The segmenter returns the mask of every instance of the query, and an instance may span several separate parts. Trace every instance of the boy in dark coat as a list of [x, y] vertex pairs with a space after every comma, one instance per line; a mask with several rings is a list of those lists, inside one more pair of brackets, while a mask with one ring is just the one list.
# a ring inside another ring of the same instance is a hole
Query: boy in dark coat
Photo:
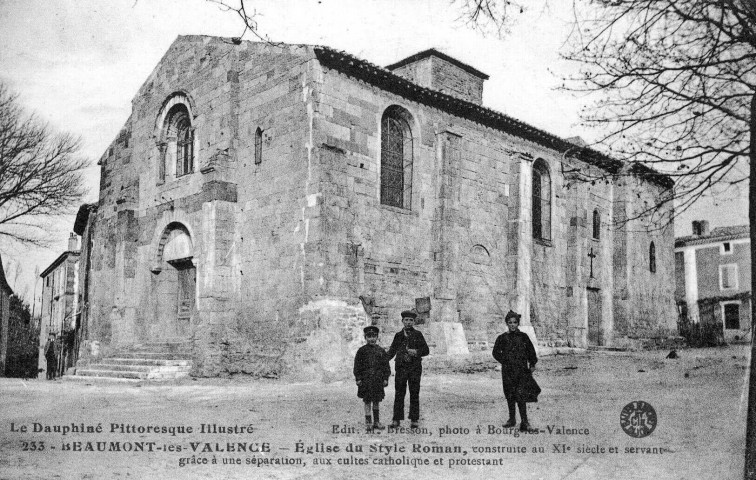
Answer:
[[514, 427], [516, 423], [515, 416], [515, 402], [519, 410], [521, 419], [520, 431], [526, 431], [530, 429], [528, 421], [525, 401], [517, 397], [517, 390], [521, 385], [534, 370], [537, 360], [535, 349], [526, 333], [519, 331], [520, 315], [510, 310], [504, 318], [509, 331], [497, 337], [493, 351], [493, 357], [502, 364], [502, 384], [509, 411], [509, 418], [504, 427], [509, 428]]
[[429, 355], [429, 349], [422, 333], [413, 328], [417, 314], [412, 311], [402, 311], [403, 329], [395, 335], [388, 352], [388, 358], [390, 359], [396, 356], [395, 365], [395, 396], [392, 427], [399, 427], [400, 421], [404, 419], [404, 400], [408, 384], [409, 385], [410, 397], [409, 418], [411, 422], [411, 428], [417, 428], [419, 419], [419, 399], [420, 383], [422, 372], [422, 357]]
[[[367, 430], [377, 429], [379, 430], [384, 428], [379, 419], [379, 404], [385, 396], [384, 389], [388, 384], [388, 380], [391, 374], [389, 359], [384, 349], [377, 344], [379, 329], [375, 326], [370, 326], [363, 328], [367, 344], [358, 349], [355, 358], [353, 371], [358, 387], [358, 397], [364, 400], [365, 418]], [[371, 406], [372, 408], [372, 419], [371, 416]]]

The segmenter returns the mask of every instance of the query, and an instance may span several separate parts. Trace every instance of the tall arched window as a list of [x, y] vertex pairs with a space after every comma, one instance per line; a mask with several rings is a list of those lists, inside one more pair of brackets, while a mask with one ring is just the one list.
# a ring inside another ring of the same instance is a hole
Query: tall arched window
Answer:
[[260, 127], [258, 127], [255, 132], [254, 155], [254, 163], [259, 165], [262, 161], [262, 131]]
[[[191, 173], [195, 171], [194, 147], [195, 133], [190, 114], [186, 104], [181, 101], [184, 97], [179, 95], [168, 101], [169, 108], [164, 117], [161, 139], [158, 146], [160, 150], [159, 181], [163, 182], [167, 174], [172, 173], [177, 177]], [[171, 165], [175, 165], [173, 172], [170, 171]]]
[[168, 96], [164, 101], [155, 120], [155, 133], [157, 138], [158, 158], [156, 183], [161, 186], [168, 178], [174, 178], [194, 172], [196, 168], [195, 151], [196, 132], [194, 122], [194, 108], [192, 100], [185, 92], [177, 91]]
[[413, 160], [413, 145], [408, 112], [400, 107], [393, 106], [388, 108], [383, 115], [381, 125], [381, 162], [380, 185], [380, 200], [381, 204], [407, 209], [411, 209], [412, 166]]
[[592, 231], [593, 229], [592, 236], [593, 238], [598, 240], [600, 237], [600, 215], [597, 209], [593, 211], [593, 218], [592, 227], [593, 225]]
[[655, 273], [656, 271], [656, 258], [655, 245], [653, 241], [650, 243], [649, 250], [649, 268], [650, 272]]
[[193, 149], [194, 138], [193, 131], [189, 120], [188, 111], [184, 114], [180, 115], [176, 121], [177, 154], [176, 163], [176, 176], [179, 176], [194, 172], [194, 158]]
[[551, 236], [551, 183], [547, 163], [541, 159], [537, 159], [533, 165], [532, 194], [532, 211], [533, 237], [537, 239], [546, 240], [550, 240]]

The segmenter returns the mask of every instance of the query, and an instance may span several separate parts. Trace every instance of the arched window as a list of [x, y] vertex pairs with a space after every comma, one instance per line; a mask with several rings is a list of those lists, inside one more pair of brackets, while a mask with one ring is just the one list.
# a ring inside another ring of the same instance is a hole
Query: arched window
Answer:
[[193, 124], [192, 105], [191, 100], [184, 92], [176, 92], [166, 99], [156, 120], [156, 127], [159, 131], [159, 140], [157, 145], [159, 150], [158, 177], [158, 184], [162, 184], [168, 176], [178, 177], [195, 172], [195, 129]]
[[538, 159], [533, 163], [532, 196], [532, 211], [533, 237], [537, 239], [546, 240], [550, 240], [551, 226], [551, 183], [548, 168], [545, 161]]
[[254, 163], [259, 165], [262, 161], [262, 130], [258, 127], [255, 132], [254, 155]]
[[193, 151], [194, 137], [193, 130], [191, 126], [188, 114], [185, 110], [178, 116], [175, 123], [177, 152], [176, 159], [176, 176], [179, 176], [194, 172], [194, 155]]
[[593, 231], [592, 236], [593, 238], [598, 240], [600, 237], [600, 215], [598, 211], [599, 210], [594, 210], [593, 213], [593, 223], [592, 221]]
[[407, 209], [411, 209], [412, 166], [413, 160], [413, 141], [409, 121], [409, 112], [396, 106], [387, 108], [383, 115], [381, 125], [381, 161], [380, 184], [380, 203], [386, 205]]
[[649, 250], [649, 268], [650, 272], [655, 273], [656, 271], [656, 256], [655, 245], [653, 241], [650, 243]]

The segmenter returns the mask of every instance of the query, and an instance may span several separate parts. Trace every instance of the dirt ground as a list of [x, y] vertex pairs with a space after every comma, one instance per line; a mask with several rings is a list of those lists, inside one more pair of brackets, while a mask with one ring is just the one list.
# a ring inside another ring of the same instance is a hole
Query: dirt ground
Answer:
[[[537, 404], [529, 404], [531, 421], [539, 433], [523, 435], [500, 429], [507, 416], [499, 376], [488, 359], [427, 363], [421, 386], [421, 431], [365, 434], [362, 405], [351, 380], [325, 384], [293, 384], [270, 380], [186, 380], [170, 384], [124, 384], [0, 379], [0, 479], [200, 478], [205, 479], [248, 478], [295, 479], [334, 478], [448, 478], [577, 479], [589, 478], [646, 479], [742, 479], [749, 350], [744, 345], [723, 348], [681, 350], [678, 359], [665, 359], [666, 351], [553, 356], [541, 359], [535, 376], [543, 390]], [[640, 399], [654, 406], [658, 419], [655, 431], [645, 438], [632, 438], [620, 428], [620, 413], [625, 404]], [[391, 385], [381, 406], [382, 421], [389, 422], [394, 391]], [[202, 424], [229, 427], [231, 433], [201, 433]]]

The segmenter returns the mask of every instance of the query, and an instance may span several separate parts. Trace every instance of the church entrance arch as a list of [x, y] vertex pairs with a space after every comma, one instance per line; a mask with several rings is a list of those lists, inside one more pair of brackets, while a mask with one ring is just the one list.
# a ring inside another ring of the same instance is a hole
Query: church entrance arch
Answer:
[[150, 338], [155, 341], [185, 341], [191, 333], [192, 320], [196, 317], [196, 269], [193, 243], [188, 229], [182, 224], [174, 222], [166, 227], [159, 242], [154, 280], [155, 309], [153, 321], [150, 326]]

